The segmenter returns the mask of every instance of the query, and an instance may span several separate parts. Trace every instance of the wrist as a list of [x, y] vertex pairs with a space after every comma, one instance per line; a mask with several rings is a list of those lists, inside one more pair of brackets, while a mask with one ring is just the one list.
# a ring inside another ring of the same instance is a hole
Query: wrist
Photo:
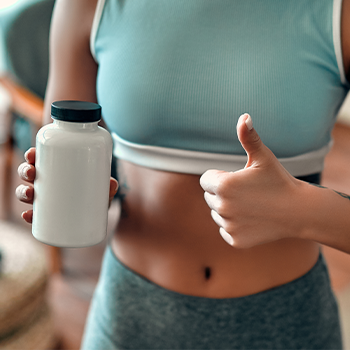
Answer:
[[303, 239], [314, 240], [317, 229], [316, 227], [319, 225], [317, 212], [319, 211], [318, 206], [318, 202], [323, 200], [319, 197], [323, 195], [319, 191], [320, 189], [316, 186], [307, 182], [300, 181], [299, 185], [298, 198], [298, 221], [299, 225], [297, 233], [299, 238]]
[[314, 228], [313, 224], [312, 211], [314, 206], [314, 202], [317, 201], [315, 194], [313, 191], [313, 187], [310, 183], [300, 180], [296, 179], [292, 198], [291, 203], [290, 211], [292, 215], [292, 222], [293, 238], [306, 239], [310, 239], [311, 233]]
[[300, 224], [299, 237], [303, 239], [312, 240], [331, 247], [345, 251], [349, 251], [350, 247], [350, 238], [348, 233], [350, 225], [350, 202], [348, 197], [343, 196], [329, 188], [311, 184], [305, 183], [302, 187], [300, 194]]

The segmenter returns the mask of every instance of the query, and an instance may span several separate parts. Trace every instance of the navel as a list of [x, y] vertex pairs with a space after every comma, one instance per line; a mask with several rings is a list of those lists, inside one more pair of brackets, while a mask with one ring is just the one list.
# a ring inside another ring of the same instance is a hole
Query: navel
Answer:
[[208, 280], [210, 279], [211, 275], [211, 268], [209, 267], [205, 267], [204, 271], [205, 279]]

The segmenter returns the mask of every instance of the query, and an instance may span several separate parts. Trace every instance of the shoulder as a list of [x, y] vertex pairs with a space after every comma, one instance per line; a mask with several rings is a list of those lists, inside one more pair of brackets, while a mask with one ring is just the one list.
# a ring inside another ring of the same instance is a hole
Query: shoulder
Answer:
[[76, 39], [80, 37], [83, 41], [89, 38], [92, 24], [98, 0], [56, 0], [53, 15], [52, 24], [53, 30], [58, 29], [57, 32], [63, 33], [70, 32], [71, 36]]
[[345, 71], [347, 76], [348, 80], [350, 80], [350, 0], [343, 0], [342, 11], [342, 17], [341, 34], [342, 44], [343, 58]]

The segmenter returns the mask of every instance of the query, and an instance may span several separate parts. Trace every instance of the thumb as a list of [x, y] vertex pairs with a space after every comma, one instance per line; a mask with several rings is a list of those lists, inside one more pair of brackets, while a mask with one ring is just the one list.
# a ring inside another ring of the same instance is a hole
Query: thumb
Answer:
[[237, 126], [237, 132], [238, 138], [242, 146], [245, 150], [248, 156], [248, 161], [245, 168], [252, 166], [253, 164], [258, 165], [262, 163], [266, 158], [269, 152], [266, 146], [264, 145], [255, 129], [253, 128], [253, 124], [250, 114], [246, 113], [241, 115], [238, 121]]

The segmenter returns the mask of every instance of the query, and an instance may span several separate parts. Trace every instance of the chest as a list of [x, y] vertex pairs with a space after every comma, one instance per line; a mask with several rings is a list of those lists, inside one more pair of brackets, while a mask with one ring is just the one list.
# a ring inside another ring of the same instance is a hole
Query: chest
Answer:
[[331, 13], [320, 12], [319, 16], [328, 18], [321, 33], [317, 24], [311, 23], [302, 5], [290, 12], [289, 7], [271, 10], [271, 0], [257, 6], [257, 2], [228, 1], [212, 2], [205, 1], [177, 2], [159, 2], [139, 1], [136, 6], [129, 2], [114, 10], [117, 14], [112, 26], [103, 21], [100, 36], [97, 42], [99, 64], [98, 83], [98, 96], [104, 110], [104, 118], [112, 130], [129, 141], [142, 144], [210, 152], [244, 154], [236, 136], [235, 128], [239, 116], [246, 111], [253, 115], [255, 126], [264, 141], [278, 156], [293, 156], [320, 147], [329, 141], [334, 118], [345, 95], [345, 90], [341, 84], [331, 36]]

